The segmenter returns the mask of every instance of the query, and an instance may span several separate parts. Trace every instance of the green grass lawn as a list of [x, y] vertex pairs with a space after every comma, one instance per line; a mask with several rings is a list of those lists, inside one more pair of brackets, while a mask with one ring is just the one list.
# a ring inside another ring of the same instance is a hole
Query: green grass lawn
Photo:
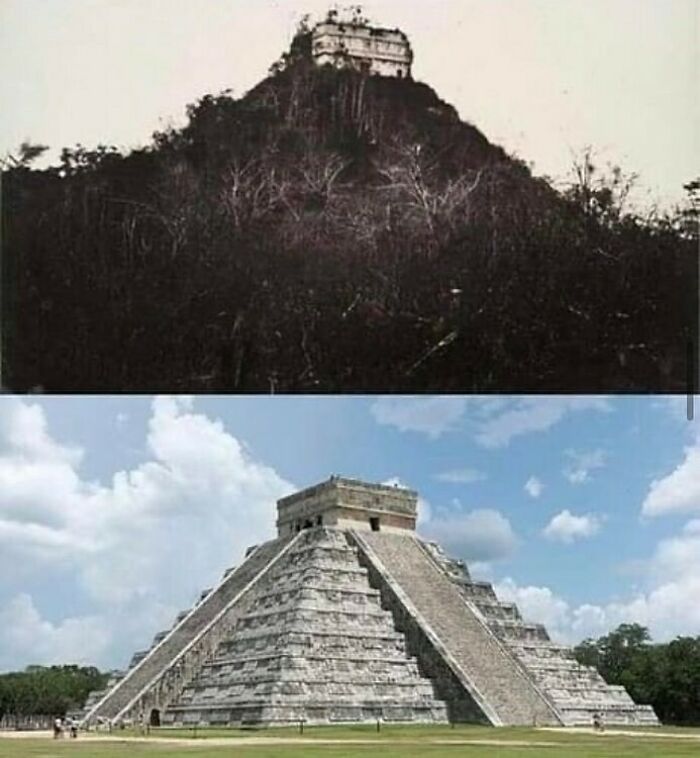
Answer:
[[[226, 756], [245, 758], [408, 758], [447, 756], [498, 758], [638, 758], [680, 758], [700, 756], [700, 739], [687, 740], [659, 737], [616, 736], [609, 730], [604, 736], [518, 728], [495, 729], [486, 727], [460, 726], [453, 728], [441, 726], [383, 726], [379, 735], [372, 726], [308, 727], [304, 730], [304, 740], [340, 739], [369, 740], [371, 744], [325, 744], [293, 743], [299, 738], [298, 729], [239, 730], [233, 729], [197, 729], [199, 743], [178, 745], [136, 741], [127, 730], [115, 734], [121, 741], [100, 740], [89, 742], [85, 739], [56, 741], [44, 739], [0, 739], [0, 758], [65, 758], [71, 754], [81, 758], [139, 758], [149, 756], [205, 758], [222, 758]], [[239, 739], [252, 737], [289, 738], [292, 744], [262, 745], [243, 744]], [[497, 740], [514, 744], [471, 745], [433, 744], [433, 740]], [[192, 729], [161, 729], [150, 732], [155, 737], [193, 737]], [[700, 736], [700, 729], [675, 729], [662, 732]], [[230, 744], [225, 746], [208, 744], [210, 739], [230, 738]]]

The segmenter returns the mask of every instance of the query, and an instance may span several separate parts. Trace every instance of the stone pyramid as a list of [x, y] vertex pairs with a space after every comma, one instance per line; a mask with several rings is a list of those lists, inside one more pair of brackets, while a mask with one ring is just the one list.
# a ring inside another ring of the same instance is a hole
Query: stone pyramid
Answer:
[[138, 720], [156, 724], [282, 725], [302, 721], [313, 724], [386, 721], [423, 723], [470, 722], [498, 725], [535, 724], [590, 724], [594, 713], [603, 713], [607, 724], [658, 724], [652, 707], [635, 705], [623, 687], [608, 685], [593, 668], [578, 665], [569, 649], [551, 642], [543, 625], [524, 622], [516, 606], [500, 602], [490, 584], [472, 581], [465, 565], [448, 557], [438, 545], [420, 540], [415, 534], [416, 492], [333, 477], [328, 481], [278, 501], [278, 538], [249, 550], [241, 566], [227, 570], [218, 586], [204, 592], [194, 607], [179, 614], [172, 628], [155, 636], [151, 649], [135, 654], [127, 671], [111, 680], [105, 691], [91, 694], [82, 717], [84, 725]]

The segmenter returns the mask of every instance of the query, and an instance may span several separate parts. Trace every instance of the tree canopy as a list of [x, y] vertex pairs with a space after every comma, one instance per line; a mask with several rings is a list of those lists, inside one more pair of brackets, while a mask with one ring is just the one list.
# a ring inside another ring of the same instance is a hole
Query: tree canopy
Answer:
[[574, 648], [575, 656], [580, 663], [596, 667], [608, 683], [623, 685], [636, 702], [651, 704], [662, 722], [667, 724], [700, 725], [700, 637], [678, 637], [670, 642], [653, 644], [648, 629], [636, 623], [621, 625], [610, 633], [595, 640], [587, 639]]
[[[688, 346], [695, 339], [697, 306], [697, 218], [692, 208], [642, 217], [626, 204], [630, 179], [618, 171], [601, 172], [587, 154], [571, 187], [558, 191], [488, 139], [424, 84], [317, 67], [301, 55], [292, 57], [244, 97], [207, 96], [188, 108], [189, 124], [154, 135], [153, 144], [125, 155], [109, 147], [65, 149], [59, 165], [37, 172], [20, 157], [3, 176], [4, 379], [11, 389], [61, 391], [227, 391], [231, 392], [472, 391], [686, 391]], [[697, 198], [697, 183], [689, 183], [689, 197]]]
[[46, 666], [31, 665], [23, 671], [0, 674], [0, 719], [5, 715], [21, 716], [40, 715], [64, 716], [68, 711], [81, 708], [90, 691], [104, 687], [109, 675], [102, 673], [95, 667], [80, 667], [76, 665]]

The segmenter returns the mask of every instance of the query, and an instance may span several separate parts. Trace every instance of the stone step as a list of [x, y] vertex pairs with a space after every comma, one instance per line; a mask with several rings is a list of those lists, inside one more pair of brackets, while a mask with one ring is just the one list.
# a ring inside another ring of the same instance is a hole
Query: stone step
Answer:
[[509, 640], [527, 641], [531, 640], [540, 641], [549, 641], [549, 637], [543, 624], [525, 622], [521, 620], [489, 620], [489, 626], [498, 636], [504, 639]]
[[470, 581], [472, 582], [460, 583], [460, 590], [470, 599], [476, 600], [488, 600], [492, 602], [499, 602], [492, 585], [488, 582], [476, 581]]
[[496, 602], [495, 603], [489, 600], [481, 599], [477, 599], [473, 602], [489, 622], [493, 620], [522, 621], [518, 608], [514, 603]]
[[374, 723], [378, 720], [392, 722], [421, 723], [446, 723], [447, 717], [444, 705], [439, 703], [428, 704], [418, 701], [403, 707], [380, 701], [360, 704], [335, 702], [305, 700], [302, 704], [295, 705], [283, 704], [269, 704], [265, 698], [257, 703], [238, 708], [232, 708], [228, 706], [181, 710], [166, 713], [164, 723], [172, 725], [188, 725], [200, 723], [239, 726], [249, 724], [276, 726], [289, 725], [298, 725], [300, 720], [309, 725], [341, 723]]
[[[344, 703], [361, 715], [364, 707], [404, 707], [412, 720], [418, 719], [417, 707], [430, 714], [428, 720], [445, 720], [445, 705], [436, 699], [432, 682], [422, 676], [415, 659], [406, 653], [404, 636], [394, 628], [393, 614], [381, 608], [379, 591], [370, 588], [367, 571], [359, 566], [357, 554], [340, 530], [313, 529], [276, 567], [269, 586], [262, 588], [210, 660], [181, 695], [168, 718], [175, 722], [235, 723], [239, 720], [268, 720], [258, 709], [264, 707], [268, 713], [271, 703], [281, 711], [271, 719], [276, 723], [283, 719], [279, 713], [301, 712], [304, 718], [329, 722], [331, 716], [314, 714], [314, 707], [327, 710]], [[220, 709], [217, 717], [209, 708], [213, 702]]]
[[523, 641], [513, 640], [508, 642], [508, 647], [521, 658], [536, 658], [541, 660], [566, 659], [575, 660], [574, 654], [570, 648], [552, 642], [533, 640]]
[[432, 686], [428, 683], [409, 679], [405, 681], [391, 682], [379, 680], [365, 682], [354, 679], [340, 679], [332, 681], [321, 679], [264, 679], [256, 682], [242, 682], [221, 686], [187, 688], [178, 699], [178, 704], [182, 706], [195, 700], [200, 704], [208, 700], [214, 700], [240, 703], [248, 699], [266, 694], [281, 694], [300, 697], [304, 695], [311, 697], [318, 697], [332, 693], [350, 695], [360, 700], [382, 697], [436, 698]]
[[366, 623], [372, 625], [389, 623], [393, 626], [391, 614], [378, 606], [350, 604], [346, 605], [326, 605], [322, 606], [305, 600], [301, 600], [296, 603], [292, 601], [284, 604], [277, 608], [268, 608], [248, 611], [238, 622], [238, 627], [242, 629], [268, 626], [278, 628], [290, 622], [307, 620], [318, 621], [323, 626], [328, 623], [349, 624]]
[[323, 581], [339, 588], [345, 586], [355, 587], [359, 584], [366, 585], [367, 577], [367, 570], [356, 564], [349, 564], [339, 565], [329, 561], [324, 561], [311, 564], [301, 564], [285, 567], [284, 571], [279, 569], [272, 572], [271, 577], [273, 586], [281, 591], [290, 588], [296, 588], [307, 582], [311, 583]]
[[87, 715], [88, 721], [100, 718], [114, 719], [146, 690], [171, 664], [178, 654], [208, 626], [250, 583], [258, 580], [263, 569], [291, 540], [287, 538], [268, 542], [252, 554], [196, 607], [189, 616], [184, 619], [123, 678]]
[[351, 665], [327, 667], [312, 664], [301, 666], [282, 668], [276, 667], [235, 669], [228, 667], [215, 672], [208, 668], [203, 668], [192, 687], [215, 686], [227, 686], [233, 680], [238, 684], [272, 680], [279, 681], [340, 681], [351, 680], [357, 683], [411, 681], [418, 684], [428, 681], [422, 679], [416, 663], [396, 661], [391, 665], [382, 665], [355, 667]]
[[394, 629], [346, 629], [339, 631], [337, 627], [331, 626], [324, 628], [317, 626], [311, 628], [297, 624], [290, 624], [281, 632], [256, 629], [237, 630], [235, 636], [221, 643], [221, 650], [233, 650], [242, 642], [247, 647], [258, 642], [260, 647], [270, 647], [274, 649], [295, 645], [307, 648], [327, 648], [331, 647], [352, 648], [359, 646], [369, 649], [385, 644], [404, 643], [403, 635]]
[[328, 667], [351, 665], [355, 668], [370, 667], [378, 665], [390, 667], [405, 664], [407, 660], [413, 665], [418, 665], [412, 657], [407, 658], [406, 654], [395, 650], [382, 651], [382, 656], [369, 656], [363, 651], [355, 651], [341, 655], [307, 653], [294, 655], [286, 651], [266, 654], [258, 654], [251, 656], [218, 657], [203, 664], [202, 671], [203, 676], [210, 669], [215, 671], [227, 667], [231, 667], [236, 671], [241, 671], [247, 668], [266, 668], [278, 665], [280, 669], [304, 667], [308, 664], [321, 665]]
[[351, 531], [352, 537], [367, 561], [375, 568], [383, 589], [402, 604], [402, 611], [410, 615], [430, 639], [437, 640], [434, 648], [455, 671], [466, 692], [473, 698], [488, 719], [495, 724], [556, 724], [560, 722], [554, 710], [514, 658], [464, 600], [460, 589], [411, 535]]
[[322, 587], [311, 586], [293, 588], [272, 592], [256, 598], [252, 606], [255, 611], [281, 607], [303, 602], [329, 607], [336, 607], [345, 604], [349, 607], [355, 607], [370, 606], [375, 609], [380, 608], [380, 598], [376, 591], [366, 591], [356, 586], [336, 587]]

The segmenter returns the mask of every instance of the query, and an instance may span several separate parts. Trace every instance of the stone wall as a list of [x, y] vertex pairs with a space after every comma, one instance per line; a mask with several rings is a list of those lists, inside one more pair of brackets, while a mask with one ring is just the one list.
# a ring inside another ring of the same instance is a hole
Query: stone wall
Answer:
[[417, 502], [417, 494], [409, 490], [383, 485], [362, 483], [356, 480], [335, 477], [325, 482], [278, 501], [278, 533], [283, 536], [293, 534], [305, 528], [320, 526], [342, 527], [349, 522], [362, 523], [368, 526], [370, 518], [378, 518], [382, 526], [392, 529], [415, 529]]
[[314, 29], [312, 36], [312, 46], [313, 56], [318, 65], [345, 66], [365, 70], [368, 74], [404, 78], [410, 77], [413, 54], [407, 36], [398, 30], [381, 29], [363, 25], [328, 22], [317, 25]]

